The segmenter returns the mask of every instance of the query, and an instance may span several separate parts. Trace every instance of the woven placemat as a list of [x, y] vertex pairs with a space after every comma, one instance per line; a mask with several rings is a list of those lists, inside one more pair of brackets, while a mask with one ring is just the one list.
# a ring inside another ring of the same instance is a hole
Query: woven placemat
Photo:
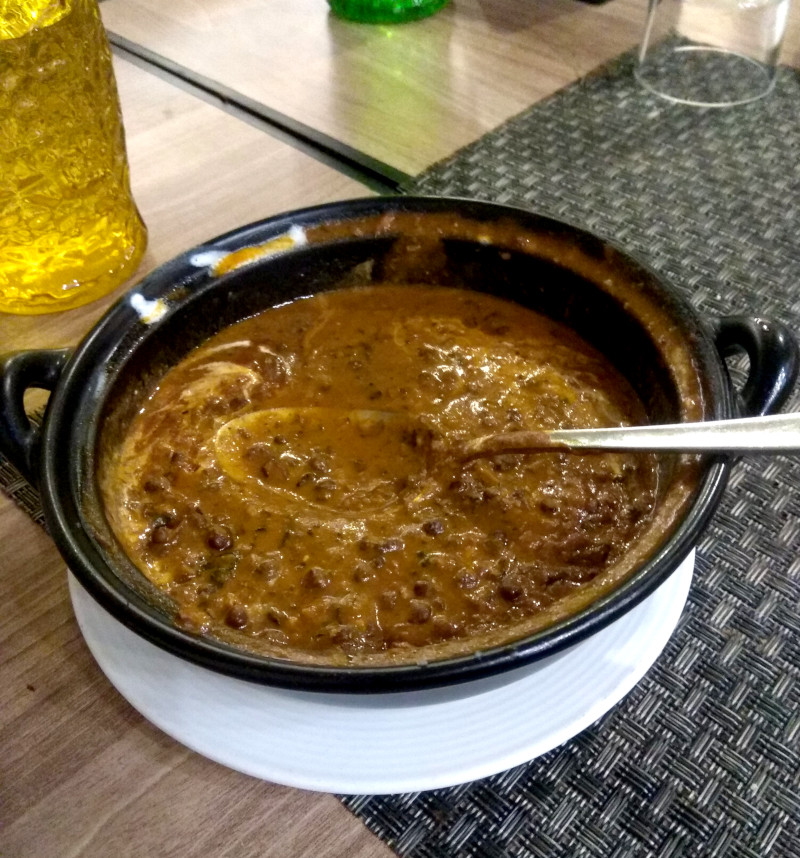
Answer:
[[[395, 796], [342, 796], [343, 803], [403, 858], [517, 857], [726, 856], [749, 858], [800, 855], [800, 462], [777, 457], [738, 463], [723, 504], [698, 548], [695, 578], [684, 617], [657, 664], [621, 704], [574, 740], [530, 763], [493, 777], [447, 789]], [[800, 76], [782, 69], [775, 92], [767, 100], [723, 112], [676, 107], [646, 94], [633, 82], [630, 58], [623, 58], [523, 114], [417, 178], [408, 192], [482, 198], [525, 206], [611, 237], [662, 273], [704, 313], [717, 316], [733, 312], [769, 315], [796, 327], [800, 316]], [[10, 466], [0, 461], [0, 485], [40, 521], [37, 495]]]
[[[6, 494], [35, 521], [44, 527], [44, 516], [39, 493], [13, 465], [0, 454], [0, 488]], [[41, 410], [28, 416], [32, 425], [37, 427], [41, 425], [43, 414]]]
[[[477, 782], [423, 793], [380, 797], [343, 797], [344, 803], [403, 858], [454, 858], [458, 856], [556, 856], [610, 858], [621, 856], [798, 856], [800, 847], [800, 460], [779, 457], [739, 462], [721, 508], [698, 547], [694, 584], [680, 625], [657, 664], [622, 703], [582, 735], [529, 764]], [[526, 207], [572, 222], [612, 239], [658, 270], [703, 313], [716, 316], [739, 312], [772, 316], [800, 330], [800, 75], [782, 69], [774, 92], [767, 100], [729, 110], [701, 110], [673, 105], [645, 93], [633, 80], [631, 58], [624, 57], [514, 119], [416, 179], [406, 190], [416, 193], [477, 197]]]

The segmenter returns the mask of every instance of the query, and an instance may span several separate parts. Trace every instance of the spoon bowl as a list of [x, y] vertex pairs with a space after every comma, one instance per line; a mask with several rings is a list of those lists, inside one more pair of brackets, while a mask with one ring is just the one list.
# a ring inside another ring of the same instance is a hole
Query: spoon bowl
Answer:
[[424, 474], [427, 464], [427, 436], [412, 418], [399, 412], [359, 409], [351, 410], [326, 407], [278, 407], [244, 414], [225, 423], [216, 434], [214, 444], [217, 461], [227, 475], [258, 493], [270, 494], [284, 505], [302, 506], [355, 515], [380, 509], [393, 503], [415, 474]]

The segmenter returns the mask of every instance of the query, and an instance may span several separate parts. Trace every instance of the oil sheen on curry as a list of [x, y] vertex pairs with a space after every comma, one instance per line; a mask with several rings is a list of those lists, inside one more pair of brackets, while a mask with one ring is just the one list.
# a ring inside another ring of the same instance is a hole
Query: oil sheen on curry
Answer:
[[222, 331], [168, 372], [138, 413], [119, 448], [101, 470], [101, 489], [112, 529], [135, 565], [176, 603], [178, 625], [262, 653], [320, 663], [397, 663], [472, 649], [476, 640], [494, 641], [550, 624], [577, 605], [576, 596], [615, 575], [619, 562], [654, 513], [657, 465], [651, 454], [543, 452], [463, 460], [453, 453], [460, 441], [511, 430], [628, 425], [645, 422], [644, 409], [628, 384], [608, 361], [566, 327], [512, 303], [463, 289], [388, 284], [323, 293], [268, 310]]

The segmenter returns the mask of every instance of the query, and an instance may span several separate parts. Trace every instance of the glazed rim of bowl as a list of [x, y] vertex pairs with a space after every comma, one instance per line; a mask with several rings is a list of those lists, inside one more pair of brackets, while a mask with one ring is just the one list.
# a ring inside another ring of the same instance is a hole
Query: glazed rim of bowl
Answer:
[[[125, 560], [102, 515], [94, 476], [95, 454], [102, 416], [118, 381], [148, 354], [166, 351], [164, 364], [153, 373], [154, 378], [213, 332], [260, 309], [347, 282], [351, 272], [371, 270], [376, 242], [383, 256], [382, 277], [421, 243], [441, 244], [442, 234], [431, 236], [431, 223], [463, 246], [526, 256], [584, 282], [631, 315], [657, 309], [669, 348], [679, 353], [677, 390], [695, 384], [697, 413], [680, 419], [716, 419], [733, 414], [733, 401], [726, 373], [712, 341], [689, 306], [670, 292], [654, 275], [614, 245], [573, 226], [509, 206], [446, 198], [382, 197], [344, 202], [291, 212], [234, 231], [187, 252], [155, 270], [112, 307], [77, 348], [52, 395], [43, 432], [42, 489], [47, 527], [76, 577], [105, 609], [142, 637], [176, 655], [213, 670], [247, 680], [286, 687], [328, 691], [398, 691], [475, 679], [529, 663], [585, 639], [646, 598], [671, 574], [695, 545], [724, 488], [729, 466], [722, 460], [706, 460], [670, 531], [622, 582], [576, 613], [518, 639], [480, 646], [471, 652], [422, 661], [344, 666], [303, 662], [253, 653], [215, 638], [199, 636], [178, 628], [171, 620], [172, 602]], [[303, 234], [303, 242], [217, 276], [212, 266], [287, 236]], [[193, 342], [179, 344], [169, 328], [190, 317]], [[281, 293], [281, 277], [295, 264], [293, 294]], [[416, 268], [438, 265], [425, 255], [414, 257]], [[236, 281], [261, 284], [237, 293]], [[135, 377], [139, 394], [153, 381]], [[325, 256], [321, 275], [316, 265], [318, 255]]]

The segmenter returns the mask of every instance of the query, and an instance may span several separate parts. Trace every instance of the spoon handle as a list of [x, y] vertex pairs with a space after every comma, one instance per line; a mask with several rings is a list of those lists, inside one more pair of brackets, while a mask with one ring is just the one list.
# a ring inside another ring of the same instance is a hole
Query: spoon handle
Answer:
[[703, 422], [648, 426], [540, 431], [522, 431], [482, 437], [467, 443], [463, 449], [465, 458], [485, 457], [505, 452], [528, 452], [552, 449], [593, 450], [639, 450], [685, 452], [744, 453], [800, 451], [800, 412], [773, 415]]

